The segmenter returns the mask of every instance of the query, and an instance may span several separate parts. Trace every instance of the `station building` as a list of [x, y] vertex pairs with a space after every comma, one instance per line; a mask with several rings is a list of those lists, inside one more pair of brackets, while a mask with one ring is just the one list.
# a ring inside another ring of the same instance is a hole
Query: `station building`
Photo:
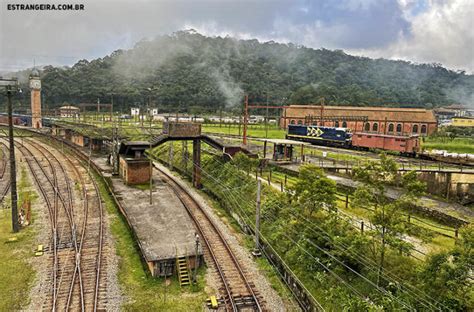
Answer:
[[364, 107], [344, 106], [299, 105], [291, 105], [284, 109], [280, 121], [280, 126], [285, 129], [289, 124], [312, 125], [348, 128], [355, 132], [369, 132], [387, 134], [396, 134], [400, 135], [417, 134], [422, 136], [431, 134], [437, 130], [437, 120], [432, 110], [413, 108]]
[[474, 117], [456, 117], [452, 119], [452, 125], [458, 127], [474, 127]]

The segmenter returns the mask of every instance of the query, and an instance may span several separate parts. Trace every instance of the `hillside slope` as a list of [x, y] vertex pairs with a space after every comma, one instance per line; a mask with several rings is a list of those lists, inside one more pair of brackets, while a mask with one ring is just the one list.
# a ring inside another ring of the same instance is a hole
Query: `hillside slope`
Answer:
[[472, 104], [474, 85], [474, 76], [448, 70], [437, 64], [414, 64], [407, 62], [351, 56], [339, 50], [313, 49], [294, 45], [271, 42], [262, 43], [256, 40], [237, 40], [232, 38], [206, 37], [191, 31], [181, 31], [168, 36], [161, 36], [149, 41], [138, 42], [133, 49], [116, 51], [110, 55], [91, 61], [81, 60], [71, 67], [62, 68], [45, 66], [42, 71], [44, 100], [52, 107], [65, 103], [96, 102], [98, 97], [103, 102], [109, 102], [112, 94], [116, 105], [124, 109], [134, 105], [142, 105], [149, 100], [165, 110], [198, 111], [236, 108], [245, 93], [250, 95], [253, 102], [265, 102], [267, 94], [271, 103], [313, 103], [324, 97], [327, 104], [336, 105], [433, 107], [455, 103]]

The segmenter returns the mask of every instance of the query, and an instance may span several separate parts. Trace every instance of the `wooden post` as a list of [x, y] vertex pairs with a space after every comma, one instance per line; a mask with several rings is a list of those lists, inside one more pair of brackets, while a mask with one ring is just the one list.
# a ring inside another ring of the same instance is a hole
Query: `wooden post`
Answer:
[[365, 232], [364, 231], [364, 223], [365, 222], [361, 221], [361, 233]]
[[267, 142], [265, 139], [264, 144], [263, 158], [265, 159], [266, 157], [267, 146]]
[[287, 186], [287, 175], [285, 173], [284, 183], [286, 189]]
[[346, 192], [345, 206], [346, 210], [348, 208], [349, 200], [349, 196]]
[[283, 182], [284, 181], [280, 181], [280, 189], [282, 193], [284, 191]]

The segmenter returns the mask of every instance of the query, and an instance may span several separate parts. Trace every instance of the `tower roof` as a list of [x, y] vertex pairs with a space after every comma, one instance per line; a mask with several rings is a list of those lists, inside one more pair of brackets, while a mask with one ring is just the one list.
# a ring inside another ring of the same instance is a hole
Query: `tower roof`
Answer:
[[38, 77], [40, 76], [39, 71], [35, 68], [33, 68], [32, 73], [31, 71], [30, 77]]

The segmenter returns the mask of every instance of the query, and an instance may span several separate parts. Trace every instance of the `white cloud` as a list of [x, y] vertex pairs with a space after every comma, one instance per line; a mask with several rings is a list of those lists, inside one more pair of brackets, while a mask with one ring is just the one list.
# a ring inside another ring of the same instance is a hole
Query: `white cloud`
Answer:
[[[453, 69], [465, 70], [469, 72], [474, 72], [474, 2], [470, 0], [434, 1], [429, 2], [428, 10], [413, 17], [411, 24], [411, 31], [409, 35], [400, 34], [398, 40], [387, 47], [382, 49], [363, 49], [350, 51], [350, 52], [375, 57], [385, 57], [403, 59], [418, 62], [440, 63], [443, 65]], [[404, 3], [406, 8], [414, 1], [406, 0], [398, 0]]]

